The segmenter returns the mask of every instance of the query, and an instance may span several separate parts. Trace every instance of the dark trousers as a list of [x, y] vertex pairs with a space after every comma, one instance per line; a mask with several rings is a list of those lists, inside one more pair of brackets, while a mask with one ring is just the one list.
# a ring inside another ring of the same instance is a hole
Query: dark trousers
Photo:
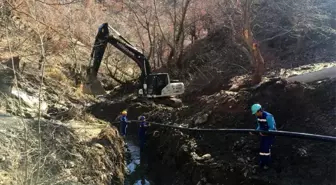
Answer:
[[127, 123], [121, 122], [120, 125], [120, 132], [121, 136], [125, 136], [126, 135]]
[[271, 160], [271, 148], [274, 142], [274, 136], [261, 136], [260, 145], [260, 149], [259, 153], [260, 159], [260, 163], [259, 163], [261, 167], [262, 167], [266, 165], [270, 165], [269, 164]]
[[139, 141], [140, 149], [143, 150], [145, 144], [146, 138], [146, 137], [145, 133], [139, 133]]

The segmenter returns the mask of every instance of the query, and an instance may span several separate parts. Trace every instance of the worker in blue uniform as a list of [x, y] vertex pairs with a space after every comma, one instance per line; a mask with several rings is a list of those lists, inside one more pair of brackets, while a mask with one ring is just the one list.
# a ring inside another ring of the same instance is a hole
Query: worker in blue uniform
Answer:
[[[263, 131], [276, 131], [276, 123], [274, 118], [273, 115], [263, 110], [261, 105], [259, 104], [253, 104], [251, 108], [252, 114], [256, 116], [257, 122], [257, 126], [256, 130]], [[275, 137], [274, 135], [270, 135], [262, 134], [260, 131], [260, 137], [261, 135], [260, 142], [260, 150], [259, 152], [260, 160], [259, 164], [262, 169], [268, 169], [271, 158], [271, 146], [273, 145]]]
[[139, 126], [139, 130], [138, 134], [139, 138], [140, 150], [143, 150], [145, 144], [146, 138], [146, 133], [147, 129], [150, 125], [146, 120], [145, 116], [140, 116], [139, 118], [140, 122]]
[[128, 125], [129, 122], [127, 118], [127, 111], [125, 110], [123, 111], [122, 111], [120, 119], [120, 132], [121, 136], [125, 137], [126, 136], [126, 132]]

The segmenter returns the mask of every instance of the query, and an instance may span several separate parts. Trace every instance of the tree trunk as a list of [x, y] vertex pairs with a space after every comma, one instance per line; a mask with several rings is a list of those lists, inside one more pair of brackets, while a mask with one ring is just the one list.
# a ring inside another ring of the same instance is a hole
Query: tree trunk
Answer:
[[252, 85], [257, 84], [261, 81], [265, 66], [264, 65], [264, 60], [261, 54], [259, 47], [259, 45], [254, 41], [251, 26], [251, 6], [253, 2], [252, 0], [246, 0], [245, 2], [245, 6], [243, 12], [243, 26], [244, 30], [243, 32], [244, 36], [244, 40], [248, 47], [248, 49], [252, 56], [252, 61], [254, 70], [253, 72], [252, 81]]
[[262, 76], [264, 73], [265, 69], [265, 65], [264, 60], [262, 56], [258, 45], [256, 44], [257, 45], [253, 47], [256, 48], [253, 50], [254, 66], [254, 73], [252, 79], [252, 84], [257, 84], [262, 81]]

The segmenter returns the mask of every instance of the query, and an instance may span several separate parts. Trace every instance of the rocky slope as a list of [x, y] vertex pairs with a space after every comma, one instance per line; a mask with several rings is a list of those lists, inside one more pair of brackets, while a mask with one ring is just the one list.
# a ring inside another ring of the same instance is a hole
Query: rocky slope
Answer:
[[[75, 82], [76, 76], [74, 65], [71, 53], [66, 48], [60, 53], [55, 49], [52, 41], [45, 40], [46, 53], [44, 58], [37, 35], [31, 29], [35, 24], [24, 24], [18, 19], [12, 20], [8, 17], [1, 14], [0, 21], [0, 77], [0, 108], [1, 112], [0, 121], [2, 126], [0, 137], [1, 143], [0, 184], [114, 184], [122, 184], [124, 180], [125, 169], [124, 158], [124, 142], [119, 136], [117, 130], [111, 127], [105, 122], [100, 121], [85, 113], [85, 105], [96, 101], [94, 97], [83, 94], [80, 87]], [[88, 53], [82, 46], [74, 43], [73, 48], [75, 52], [86, 60]], [[54, 40], [57, 34], [53, 32]]]

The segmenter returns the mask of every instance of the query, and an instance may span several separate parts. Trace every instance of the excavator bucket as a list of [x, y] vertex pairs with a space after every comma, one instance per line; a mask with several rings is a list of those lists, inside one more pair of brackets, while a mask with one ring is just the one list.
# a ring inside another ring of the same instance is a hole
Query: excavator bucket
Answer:
[[86, 81], [84, 85], [83, 86], [83, 93], [87, 94], [96, 95], [94, 96], [99, 95], [105, 95], [106, 93], [106, 92], [101, 83], [97, 78], [93, 78], [91, 79]]

